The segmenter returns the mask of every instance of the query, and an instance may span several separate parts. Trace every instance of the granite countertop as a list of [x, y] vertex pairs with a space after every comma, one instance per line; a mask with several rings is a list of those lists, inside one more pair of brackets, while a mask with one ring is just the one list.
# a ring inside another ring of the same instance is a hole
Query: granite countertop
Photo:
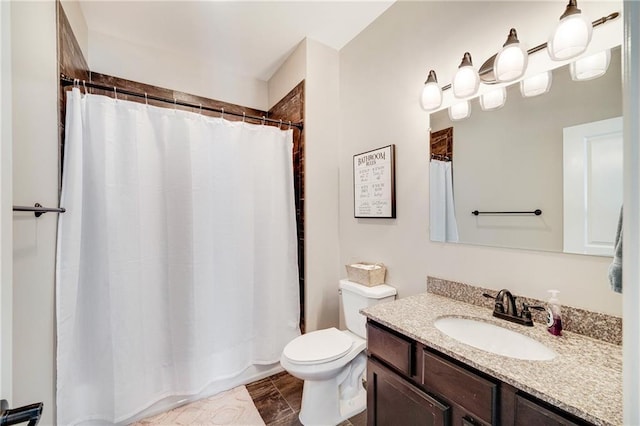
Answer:
[[[574, 333], [563, 331], [563, 335], [559, 337], [549, 334], [544, 323], [528, 327], [494, 318], [491, 310], [430, 293], [425, 293], [369, 307], [360, 311], [367, 317], [466, 364], [553, 405], [597, 425], [622, 425], [622, 347]], [[434, 325], [435, 320], [444, 316], [467, 317], [489, 322], [521, 333], [537, 340], [555, 351], [557, 355], [552, 361], [526, 361], [493, 354], [464, 344], [440, 332]]]

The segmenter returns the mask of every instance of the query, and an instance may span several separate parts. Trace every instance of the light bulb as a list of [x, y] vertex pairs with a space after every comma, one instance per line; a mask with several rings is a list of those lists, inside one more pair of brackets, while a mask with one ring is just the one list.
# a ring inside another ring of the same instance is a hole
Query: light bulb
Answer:
[[609, 66], [611, 57], [610, 50], [609, 49], [584, 58], [581, 58], [570, 64], [570, 72], [572, 80], [577, 81], [583, 81], [597, 78], [605, 74]]
[[422, 91], [421, 96], [421, 105], [424, 110], [429, 111], [435, 110], [441, 106], [443, 97], [441, 88], [438, 85], [437, 78], [434, 70], [430, 70], [429, 74]]
[[449, 107], [448, 112], [449, 116], [452, 121], [457, 121], [465, 119], [470, 116], [471, 112], [470, 102], [468, 100], [466, 101], [459, 102]]
[[477, 92], [480, 82], [480, 78], [477, 71], [473, 67], [470, 54], [466, 52], [463, 57], [462, 61], [455, 75], [452, 83], [453, 93], [456, 98], [465, 98], [473, 95]]
[[487, 111], [495, 110], [499, 109], [505, 105], [506, 99], [506, 89], [504, 86], [497, 89], [483, 94], [480, 98], [480, 105], [482, 110]]
[[494, 73], [497, 81], [502, 82], [512, 81], [522, 76], [527, 68], [528, 60], [528, 52], [518, 40], [516, 30], [512, 28], [506, 41], [499, 53], [496, 56], [494, 63]]
[[576, 0], [570, 0], [555, 30], [551, 36], [547, 44], [548, 52], [552, 60], [565, 60], [579, 55], [585, 51], [591, 40], [593, 25], [585, 15], [578, 9]]
[[532, 97], [540, 95], [549, 92], [551, 87], [552, 79], [552, 71], [548, 71], [525, 79], [520, 82], [520, 90], [523, 97]]

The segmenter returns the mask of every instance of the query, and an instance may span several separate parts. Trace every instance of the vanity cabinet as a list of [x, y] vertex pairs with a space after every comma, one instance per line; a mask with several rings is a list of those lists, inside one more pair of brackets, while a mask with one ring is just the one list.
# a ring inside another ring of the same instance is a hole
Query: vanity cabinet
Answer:
[[474, 426], [502, 425], [517, 426], [585, 425], [589, 424], [569, 414], [550, 406], [515, 388], [483, 373], [369, 319], [367, 326], [368, 355], [367, 370], [367, 421], [369, 426], [403, 425]]

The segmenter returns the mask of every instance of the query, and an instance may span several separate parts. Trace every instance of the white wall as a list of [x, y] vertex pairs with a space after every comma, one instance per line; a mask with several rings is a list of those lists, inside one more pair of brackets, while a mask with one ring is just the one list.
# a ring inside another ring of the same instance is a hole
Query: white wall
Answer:
[[307, 71], [307, 39], [301, 41], [290, 55], [268, 81], [268, 106], [267, 110], [269, 110], [281, 100], [306, 77]]
[[[425, 291], [425, 276], [429, 275], [497, 289], [508, 288], [516, 294], [545, 299], [547, 288], [561, 289], [561, 300], [566, 304], [620, 316], [622, 298], [609, 289], [607, 270], [610, 260], [606, 258], [429, 242], [428, 169], [429, 117], [418, 105], [418, 95], [429, 69], [436, 69], [441, 85], [450, 82], [464, 52], [469, 50], [477, 66], [497, 51], [506, 38], [509, 28], [516, 27], [520, 38], [531, 46], [544, 42], [565, 6], [554, 2], [448, 2], [397, 2], [340, 52], [340, 112], [342, 119], [339, 154], [340, 174], [340, 264], [361, 260], [385, 262], [389, 269], [387, 282], [397, 287], [401, 297]], [[396, 143], [397, 220], [353, 219], [352, 155], [391, 143]], [[594, 19], [623, 8], [619, 2], [594, 3], [585, 1], [580, 8]], [[621, 19], [594, 31], [594, 50], [600, 42], [598, 33], [618, 31], [621, 39]], [[538, 53], [529, 59], [534, 72], [540, 59], [546, 53]]]
[[305, 326], [310, 331], [338, 325], [338, 283], [341, 271], [345, 267], [340, 265], [339, 248], [339, 171], [338, 163], [339, 143], [339, 57], [338, 52], [316, 41], [307, 40], [307, 72], [305, 84]]
[[[36, 201], [45, 206], [58, 206], [58, 108], [57, 95], [58, 85], [56, 47], [56, 2], [11, 2], [13, 103], [13, 203], [17, 205], [33, 205]], [[55, 417], [54, 284], [54, 264], [57, 215], [49, 213], [36, 219], [32, 213], [15, 213], [13, 220], [13, 407], [40, 401], [44, 401], [43, 425], [52, 424]]]
[[0, 399], [12, 400], [12, 268], [12, 167], [12, 125], [11, 121], [12, 113], [11, 104], [12, 100], [11, 83], [11, 23], [10, 16], [11, 2], [0, 2]]
[[243, 76], [225, 67], [225, 65], [160, 49], [155, 47], [136, 44], [128, 40], [120, 39], [89, 30], [88, 37], [89, 54], [87, 59], [90, 70], [144, 83], [262, 110], [266, 110], [268, 103], [267, 82]]

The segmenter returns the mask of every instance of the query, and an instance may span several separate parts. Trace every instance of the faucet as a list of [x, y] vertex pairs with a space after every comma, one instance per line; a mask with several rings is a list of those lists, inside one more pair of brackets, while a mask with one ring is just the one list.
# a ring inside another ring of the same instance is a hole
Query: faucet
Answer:
[[501, 289], [496, 296], [487, 293], [483, 293], [484, 297], [495, 299], [495, 303], [494, 307], [493, 316], [499, 318], [512, 322], [527, 326], [534, 326], [530, 309], [534, 309], [543, 311], [546, 310], [543, 306], [539, 306], [523, 303], [522, 311], [518, 313], [515, 300], [516, 298], [508, 289]]

